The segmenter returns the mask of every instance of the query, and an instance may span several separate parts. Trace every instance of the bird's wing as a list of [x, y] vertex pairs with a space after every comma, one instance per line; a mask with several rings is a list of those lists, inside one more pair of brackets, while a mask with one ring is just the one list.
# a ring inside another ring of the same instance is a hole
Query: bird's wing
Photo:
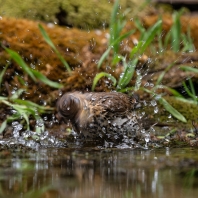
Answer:
[[132, 108], [132, 103], [131, 99], [127, 95], [119, 93], [113, 92], [109, 93], [105, 93], [101, 92], [103, 93], [94, 93], [90, 99], [90, 103], [97, 108], [97, 107], [101, 109], [104, 111], [114, 113], [124, 113], [131, 110], [133, 107]]

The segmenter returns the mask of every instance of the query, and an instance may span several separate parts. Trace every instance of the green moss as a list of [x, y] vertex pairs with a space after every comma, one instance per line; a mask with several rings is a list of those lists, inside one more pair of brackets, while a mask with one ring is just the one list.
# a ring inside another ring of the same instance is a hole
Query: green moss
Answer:
[[[14, 17], [19, 18], [25, 18], [33, 20], [40, 20], [48, 22], [58, 23], [62, 25], [65, 25], [77, 27], [81, 27], [87, 29], [103, 27], [103, 25], [108, 26], [111, 12], [113, 4], [113, 1], [103, 0], [92, 0], [88, 1], [70, 0], [42, 0], [44, 1], [36, 0], [25, 0], [27, 1], [19, 0], [15, 0], [13, 3], [13, 0], [0, 0], [0, 6], [1, 4], [0, 12], [0, 16]], [[138, 6], [141, 5], [144, 0], [121, 0], [120, 2], [122, 11], [130, 7], [132, 11], [135, 10], [137, 11]]]
[[176, 99], [173, 97], [167, 97], [166, 100], [176, 109], [183, 115], [184, 115], [187, 120], [191, 124], [193, 120], [196, 121], [198, 121], [198, 105], [193, 104], [186, 102], [181, 101]]
[[154, 113], [154, 108], [152, 105], [148, 105], [143, 108], [145, 109], [143, 109], [146, 115], [148, 115], [148, 118], [154, 121], [154, 122], [165, 123], [171, 123], [171, 126], [172, 124], [174, 128], [180, 129], [184, 128], [188, 130], [193, 129], [192, 122], [193, 121], [197, 122], [198, 120], [198, 105], [193, 104], [185, 102], [178, 100], [174, 97], [165, 97], [166, 100], [178, 111], [186, 118], [187, 122], [188, 123], [184, 123], [180, 121], [173, 117], [174, 116], [169, 117], [170, 113], [164, 109], [165, 108], [161, 105], [159, 103], [157, 107], [158, 109], [158, 113]]

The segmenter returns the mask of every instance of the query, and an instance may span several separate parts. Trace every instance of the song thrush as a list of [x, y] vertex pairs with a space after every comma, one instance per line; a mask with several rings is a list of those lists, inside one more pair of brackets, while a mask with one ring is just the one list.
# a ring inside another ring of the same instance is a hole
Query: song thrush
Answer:
[[72, 93], [67, 93], [62, 96], [57, 103], [57, 109], [59, 117], [63, 118], [65, 122], [69, 120], [72, 124], [73, 128], [77, 133], [81, 133], [87, 138], [94, 139], [100, 137], [102, 138], [107, 137], [111, 139], [118, 139], [122, 136], [134, 137], [138, 134], [141, 129], [141, 125], [138, 117], [134, 110], [136, 102], [136, 97], [126, 95], [121, 93], [113, 92], [108, 93], [104, 92], [91, 92], [87, 93], [75, 92], [70, 92]]

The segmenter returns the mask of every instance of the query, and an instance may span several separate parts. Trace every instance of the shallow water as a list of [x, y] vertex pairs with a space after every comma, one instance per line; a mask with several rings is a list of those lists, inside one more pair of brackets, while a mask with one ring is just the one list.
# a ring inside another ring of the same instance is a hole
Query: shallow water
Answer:
[[197, 197], [198, 193], [198, 157], [196, 149], [188, 148], [163, 148], [150, 150], [134, 149], [127, 150], [113, 149], [107, 149], [101, 150], [93, 148], [73, 149], [64, 148], [60, 149], [56, 148], [50, 149], [49, 148], [36, 151], [31, 150], [24, 152], [20, 150], [8, 151], [4, 150], [0, 152], [0, 197], [31, 197], [45, 197], [49, 198], [53, 197], [90, 198], [88, 197], [101, 198], [110, 198], [149, 197], [171, 198], [180, 197]]

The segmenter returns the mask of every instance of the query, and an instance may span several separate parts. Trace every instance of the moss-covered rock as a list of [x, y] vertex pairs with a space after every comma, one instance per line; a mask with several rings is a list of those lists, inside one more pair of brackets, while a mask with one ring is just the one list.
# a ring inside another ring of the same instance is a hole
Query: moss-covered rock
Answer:
[[[0, 0], [0, 16], [4, 16], [20, 18], [25, 18], [33, 20], [40, 20], [48, 22], [59, 23], [57, 24], [77, 27], [81, 27], [85, 29], [89, 29], [108, 26], [110, 18], [110, 15], [114, 1], [102, 0], [91, 0], [87, 1], [83, 0], [84, 1], [74, 0], [42, 0], [44, 1], [36, 0], [25, 0], [27, 1], [19, 0], [15, 0], [13, 3], [13, 0]], [[139, 6], [146, 1], [142, 0], [121, 0], [120, 3], [122, 11], [129, 7], [132, 11], [137, 11]]]
[[[157, 122], [162, 123], [166, 123], [174, 128], [179, 129], [185, 129], [189, 130], [192, 128], [193, 128], [192, 122], [193, 120], [196, 124], [198, 120], [198, 105], [191, 102], [187, 100], [185, 101], [180, 100], [174, 97], [166, 96], [165, 98], [168, 103], [178, 111], [186, 118], [187, 122], [185, 123], [180, 121], [173, 116], [167, 111], [165, 109], [163, 105], [159, 104], [157, 106], [153, 107], [151, 104], [152, 102], [147, 101], [147, 106], [144, 107], [144, 111], [147, 116], [148, 119], [155, 120], [156, 124]], [[156, 112], [155, 114], [154, 110], [156, 107], [158, 110], [157, 114]]]

